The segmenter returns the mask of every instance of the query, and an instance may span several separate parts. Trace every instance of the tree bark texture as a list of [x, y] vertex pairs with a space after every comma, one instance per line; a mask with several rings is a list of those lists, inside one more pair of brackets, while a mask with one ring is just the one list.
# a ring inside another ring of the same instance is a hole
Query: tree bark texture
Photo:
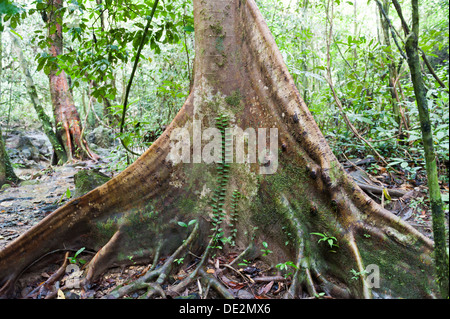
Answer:
[[[121, 287], [113, 296], [119, 297], [137, 287], [148, 287], [150, 296], [159, 291], [156, 287], [164, 281], [175, 257], [185, 248], [204, 258], [213, 250], [211, 225], [222, 228], [226, 236], [233, 236], [236, 244], [234, 248], [247, 254], [246, 259], [261, 257], [274, 264], [291, 261], [298, 266], [289, 297], [298, 296], [301, 289], [312, 296], [321, 291], [338, 298], [429, 297], [438, 296], [430, 271], [433, 267], [431, 256], [434, 243], [412, 227], [378, 205], [364, 193], [346, 173], [335, 157], [299, 93], [264, 20], [253, 0], [194, 0], [195, 33], [195, 60], [193, 88], [174, 120], [146, 152], [123, 172], [105, 184], [58, 209], [0, 252], [0, 296], [14, 296], [14, 281], [33, 261], [50, 252], [62, 249], [86, 247], [98, 251], [87, 267], [86, 282], [96, 281], [105, 269], [115, 264], [131, 262], [127, 256], [132, 255], [135, 262], [170, 255], [163, 267], [150, 271], [133, 285]], [[186, 163], [174, 164], [167, 158], [173, 144], [170, 137], [176, 128], [187, 128], [195, 142], [193, 121], [199, 121], [204, 128], [217, 126], [225, 117], [230, 128], [278, 128], [278, 170], [273, 174], [260, 174], [261, 164]], [[377, 265], [380, 270], [380, 287], [370, 285], [366, 270], [367, 265]], [[336, 237], [338, 247], [331, 248], [312, 232]], [[272, 253], [266, 256], [261, 253], [261, 242], [267, 242]], [[198, 220], [194, 227], [179, 227], [178, 222], [187, 223], [193, 219]], [[192, 276], [205, 274], [201, 263]], [[231, 295], [214, 283], [225, 298]], [[176, 290], [183, 291], [183, 283]]]
[[[0, 125], [0, 187], [7, 183], [15, 183], [19, 181], [19, 179], [15, 173], [10, 161], [9, 156], [7, 152], [5, 147], [5, 143], [3, 139], [3, 135], [2, 130]], [[0, 76], [1, 78], [3, 66], [2, 64], [3, 54], [2, 31], [0, 31]], [[0, 84], [0, 97], [2, 93], [1, 83]], [[3, 17], [0, 15], [0, 19]], [[1, 24], [3, 22], [0, 22], [0, 26]]]
[[[71, 160], [75, 158], [82, 159], [90, 158], [98, 160], [98, 156], [91, 151], [86, 142], [82, 137], [82, 128], [79, 114], [74, 103], [73, 97], [70, 91], [65, 71], [60, 69], [56, 63], [51, 69], [49, 75], [50, 90], [57, 135], [65, 149], [67, 159]], [[62, 25], [62, 16], [61, 12], [63, 0], [48, 0], [48, 25], [50, 44], [50, 54], [56, 58], [62, 53], [63, 48]]]
[[49, 140], [56, 154], [58, 159], [63, 163], [67, 161], [67, 155], [60, 141], [55, 134], [51, 120], [45, 112], [41, 102], [38, 96], [36, 87], [29, 71], [27, 61], [26, 61], [18, 40], [15, 35], [11, 34], [11, 37], [15, 51], [17, 55], [19, 63], [25, 78], [25, 81], [28, 94], [38, 117], [41, 122], [43, 129]]
[[[404, 31], [407, 36], [405, 44], [405, 48], [417, 105], [418, 109], [426, 162], [427, 181], [432, 212], [433, 232], [435, 244], [435, 259], [437, 279], [443, 299], [449, 297], [449, 261], [445, 228], [445, 218], [441, 196], [437, 170], [436, 155], [434, 149], [432, 129], [428, 107], [427, 95], [422, 76], [418, 47], [419, 25], [419, 6], [417, 0], [412, 0], [412, 28], [404, 27]], [[401, 18], [402, 16], [401, 9], [396, 1], [396, 10]]]

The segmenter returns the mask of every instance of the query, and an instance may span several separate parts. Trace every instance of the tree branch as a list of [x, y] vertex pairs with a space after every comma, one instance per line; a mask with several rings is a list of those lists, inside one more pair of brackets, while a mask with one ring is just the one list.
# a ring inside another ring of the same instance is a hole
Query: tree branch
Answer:
[[381, 11], [383, 16], [387, 22], [391, 30], [391, 34], [394, 41], [402, 57], [406, 60], [407, 58], [405, 54], [401, 48], [397, 40], [397, 38], [395, 34], [395, 30], [392, 24], [383, 7], [379, 1], [377, 0], [377, 4], [379, 7], [380, 11]]
[[448, 93], [449, 93], [449, 89], [445, 84], [437, 75], [434, 71], [434, 70], [427, 58], [425, 52], [420, 48], [418, 48], [421, 54], [421, 56], [428, 69], [432, 75], [442, 88]]
[[[124, 124], [125, 120], [128, 101], [128, 99], [132, 84], [134, 77], [139, 61], [142, 49], [145, 43], [146, 37], [147, 39], [147, 34], [157, 6], [159, 1], [160, 0], [155, 0], [150, 16], [147, 19], [147, 23], [144, 30], [141, 41], [135, 59], [134, 64], [130, 78], [126, 89], [124, 102], [123, 107], [122, 117], [120, 125], [120, 133], [123, 133]], [[121, 137], [120, 139], [121, 143], [125, 149], [134, 155], [140, 155], [130, 150], [125, 144]]]
[[393, 3], [396, 10], [401, 21], [402, 27], [404, 31], [406, 37], [410, 32], [410, 30], [406, 21], [404, 18], [401, 7], [398, 1], [396, 0], [392, 0], [392, 4]]

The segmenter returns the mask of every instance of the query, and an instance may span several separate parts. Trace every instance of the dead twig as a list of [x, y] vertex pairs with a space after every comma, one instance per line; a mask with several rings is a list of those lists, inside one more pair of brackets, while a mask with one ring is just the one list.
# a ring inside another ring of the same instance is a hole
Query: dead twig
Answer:
[[248, 281], [252, 283], [255, 283], [255, 281], [251, 278], [247, 276], [245, 276], [239, 271], [234, 268], [230, 265], [228, 264], [224, 264], [223, 266], [229, 269], [230, 269], [241, 276], [245, 281]]

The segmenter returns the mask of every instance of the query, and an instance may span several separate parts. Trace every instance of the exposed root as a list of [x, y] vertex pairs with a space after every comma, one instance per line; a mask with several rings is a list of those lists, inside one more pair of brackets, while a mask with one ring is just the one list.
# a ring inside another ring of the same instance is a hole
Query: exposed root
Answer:
[[171, 288], [170, 291], [176, 294], [180, 294], [187, 286], [191, 284], [192, 281], [196, 278], [199, 271], [203, 266], [207, 258], [212, 247], [212, 244], [215, 239], [213, 235], [199, 263], [192, 273], [191, 273], [178, 284], [174, 287]]
[[253, 243], [249, 243], [251, 244], [241, 253], [231, 262], [229, 264], [231, 267], [237, 262], [243, 259], [253, 248]]
[[145, 296], [146, 299], [150, 299], [151, 298], [155, 295], [158, 295], [163, 298], [166, 299], [167, 297], [164, 291], [161, 286], [161, 285], [155, 283], [151, 284], [153, 283], [149, 284], [147, 292]]
[[[115, 299], [120, 298], [135, 291], [143, 289], [147, 289], [147, 299], [157, 293], [161, 294], [162, 289], [160, 287], [166, 280], [171, 270], [175, 260], [182, 252], [186, 250], [196, 237], [199, 229], [198, 223], [196, 223], [194, 228], [190, 235], [183, 243], [165, 262], [162, 266], [156, 269], [155, 268], [156, 263], [151, 267], [147, 273], [133, 282], [125, 286], [118, 287], [108, 295], [103, 298], [106, 299]], [[148, 282], [156, 279], [154, 283], [150, 283]]]
[[226, 299], [235, 299], [235, 297], [230, 293], [226, 287], [222, 284], [214, 277], [205, 272], [204, 269], [199, 269], [199, 273], [202, 277], [202, 278], [206, 280], [208, 284], [209, 285], [214, 288], [219, 295]]
[[362, 259], [359, 250], [351, 232], [351, 236], [349, 242], [349, 246], [354, 256], [357, 266], [359, 275], [362, 283], [362, 288], [363, 296], [365, 299], [369, 299], [373, 296], [372, 295], [371, 291], [367, 284], [366, 280], [366, 274]]
[[107, 265], [104, 261], [111, 259], [111, 255], [115, 253], [115, 248], [117, 248], [119, 240], [122, 234], [119, 229], [112, 237], [107, 244], [102, 247], [91, 260], [87, 267], [87, 273], [83, 285], [86, 286], [95, 279], [96, 275], [100, 273], [104, 270]]
[[317, 281], [319, 282], [321, 287], [327, 294], [332, 296], [336, 298], [349, 299], [351, 296], [350, 292], [346, 289], [339, 286], [333, 283], [332, 283], [325, 278], [314, 268], [312, 268], [312, 272]]
[[303, 242], [300, 242], [297, 256], [296, 268], [291, 285], [284, 297], [286, 299], [292, 299], [296, 297], [296, 293], [301, 285], [302, 282], [299, 277], [300, 277], [300, 273], [302, 270], [303, 257], [304, 247]]
[[[50, 290], [52, 285], [63, 276], [66, 271], [67, 263], [68, 265], [68, 260], [69, 252], [66, 252], [62, 266], [51, 276], [43, 283], [37, 287], [26, 296], [25, 298], [34, 298], [47, 292]], [[54, 290], [57, 291], [57, 289]], [[47, 296], [49, 295], [48, 293]]]
[[317, 296], [317, 292], [315, 288], [313, 280], [311, 276], [311, 273], [308, 267], [305, 269], [306, 281], [305, 279], [306, 288], [310, 296], [313, 297]]

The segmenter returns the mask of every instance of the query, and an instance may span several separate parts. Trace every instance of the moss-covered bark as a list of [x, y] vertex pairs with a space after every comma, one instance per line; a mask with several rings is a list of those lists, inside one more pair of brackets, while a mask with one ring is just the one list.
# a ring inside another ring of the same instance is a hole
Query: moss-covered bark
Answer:
[[63, 163], [67, 161], [67, 155], [60, 141], [57, 137], [54, 131], [53, 126], [50, 119], [47, 114], [46, 114], [38, 96], [36, 87], [29, 71], [28, 66], [18, 40], [15, 35], [11, 34], [11, 38], [17, 55], [20, 66], [25, 77], [25, 81], [27, 89], [28, 94], [38, 117], [41, 122], [44, 132], [48, 138], [56, 154], [58, 159]]
[[[6, 150], [2, 132], [0, 125], [0, 187], [6, 183], [15, 183], [19, 181], [19, 179], [16, 175], [11, 164], [8, 154]], [[2, 71], [3, 48], [2, 37], [2, 31], [0, 31], [0, 77], [1, 79]], [[0, 84], [0, 96], [2, 93], [1, 82]], [[0, 25], [4, 22], [0, 21]], [[1, 20], [1, 13], [0, 18]]]
[[[447, 251], [447, 241], [445, 227], [445, 218], [438, 179], [436, 159], [436, 155], [434, 149], [433, 137], [431, 127], [426, 90], [423, 81], [418, 50], [419, 22], [419, 7], [417, 0], [412, 0], [412, 30], [409, 29], [406, 23], [403, 23], [403, 28], [407, 37], [405, 45], [411, 77], [418, 109], [426, 162], [427, 180], [432, 211], [433, 231], [435, 246], [435, 259], [437, 278], [438, 283], [442, 297], [448, 298], [449, 294], [449, 257]], [[403, 22], [404, 21], [399, 3], [395, 2], [397, 11]]]
[[6, 150], [2, 132], [1, 127], [0, 128], [0, 187], [5, 184], [8, 183], [16, 183], [20, 180], [19, 179], [15, 173], [10, 161], [8, 154]]

